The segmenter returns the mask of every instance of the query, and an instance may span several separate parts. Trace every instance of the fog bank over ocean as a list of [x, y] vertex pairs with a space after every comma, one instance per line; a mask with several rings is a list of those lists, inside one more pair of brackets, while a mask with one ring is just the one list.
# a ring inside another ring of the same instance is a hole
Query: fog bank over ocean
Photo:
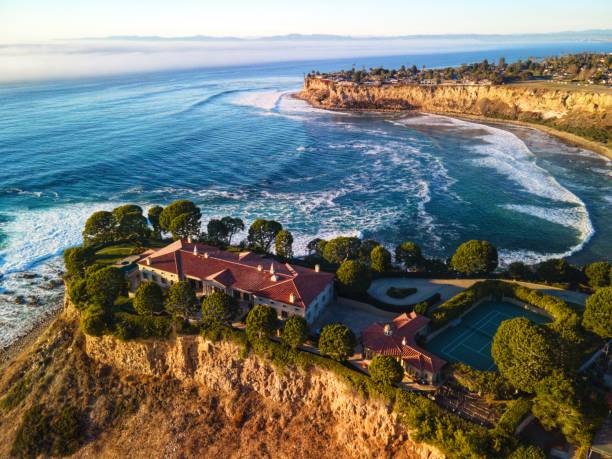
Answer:
[[[249, 39], [228, 37], [220, 38], [202, 36], [165, 38], [161, 37], [116, 37], [50, 41], [45, 43], [24, 43], [0, 44], [0, 81], [10, 81], [89, 77], [180, 69], [221, 67], [295, 61], [309, 61], [358, 58], [371, 58], [377, 56], [409, 55], [416, 57], [411, 63], [420, 64], [419, 55], [521, 48], [538, 45], [544, 50], [549, 46], [585, 43], [585, 49], [591, 49], [586, 43], [603, 45], [612, 43], [612, 30], [596, 30], [594, 31], [522, 35], [447, 35], [387, 37], [348, 37], [325, 35], [292, 35]], [[543, 57], [548, 54], [544, 54], [532, 57]]]

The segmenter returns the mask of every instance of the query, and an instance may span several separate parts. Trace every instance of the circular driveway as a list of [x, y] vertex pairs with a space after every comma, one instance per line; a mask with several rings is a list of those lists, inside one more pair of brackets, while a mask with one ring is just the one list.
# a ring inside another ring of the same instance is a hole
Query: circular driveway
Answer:
[[[380, 301], [394, 305], [402, 305], [415, 304], [426, 300], [436, 293], [439, 293], [442, 301], [447, 300], [471, 285], [476, 281], [473, 280], [447, 279], [429, 279], [407, 278], [383, 278], [373, 281], [368, 291], [371, 296]], [[387, 293], [390, 287], [403, 288], [416, 288], [417, 292], [404, 298], [400, 299], [390, 297]]]

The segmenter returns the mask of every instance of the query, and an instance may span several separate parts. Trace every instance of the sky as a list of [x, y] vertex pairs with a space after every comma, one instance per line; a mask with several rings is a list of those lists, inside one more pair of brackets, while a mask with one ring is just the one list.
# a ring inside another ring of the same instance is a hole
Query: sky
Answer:
[[466, 33], [489, 34], [531, 33], [612, 28], [612, 0], [444, 0], [311, 0], [306, 1], [284, 0], [9, 0], [0, 0], [0, 43], [24, 43], [60, 39], [125, 35], [187, 36], [194, 35], [253, 37], [294, 33], [305, 34], [373, 35], [454, 34]]

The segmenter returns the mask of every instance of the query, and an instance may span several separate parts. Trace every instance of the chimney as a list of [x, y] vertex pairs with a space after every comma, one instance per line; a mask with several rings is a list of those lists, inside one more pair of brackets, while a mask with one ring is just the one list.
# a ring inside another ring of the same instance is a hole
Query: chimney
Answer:
[[315, 272], [319, 273], [320, 271], [320, 266], [319, 264], [315, 264], [315, 269], [314, 267]]
[[191, 244], [193, 241], [192, 242], [192, 237], [190, 236], [187, 237], [187, 242]]
[[209, 253], [207, 252], [204, 253], [204, 258], [208, 259], [209, 257]]
[[263, 269], [263, 267], [260, 263], [257, 267], [257, 268], [258, 271], [262, 271]]
[[198, 249], [197, 245], [194, 245], [193, 254], [197, 256], [199, 252], [198, 253]]
[[295, 297], [294, 293], [290, 293], [289, 297], [289, 301], [292, 305], [295, 301]]
[[393, 335], [392, 334], [392, 329], [390, 324], [385, 324], [383, 330], [384, 335], [389, 336]]
[[148, 258], [146, 260], [147, 265], [150, 266], [151, 264], [151, 260], [152, 259]]
[[270, 272], [272, 274], [276, 273], [275, 272], [274, 265], [275, 264], [271, 263]]
[[403, 337], [401, 343], [404, 347], [405, 345], [406, 347], [407, 343], [406, 337]]
[[271, 277], [271, 281], [275, 282], [279, 279], [278, 278], [274, 273]]

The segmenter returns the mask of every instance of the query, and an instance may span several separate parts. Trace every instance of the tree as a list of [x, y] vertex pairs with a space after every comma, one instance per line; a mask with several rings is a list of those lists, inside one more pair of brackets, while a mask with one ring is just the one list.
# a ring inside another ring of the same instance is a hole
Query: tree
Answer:
[[410, 241], [406, 241], [398, 245], [395, 250], [395, 261], [403, 265], [407, 269], [414, 269], [418, 267], [422, 264], [423, 258], [420, 247], [416, 244]]
[[380, 245], [377, 241], [370, 239], [366, 240], [360, 241], [359, 252], [359, 259], [365, 263], [369, 264], [371, 261], [371, 255], [373, 250]]
[[231, 246], [232, 238], [240, 231], [244, 231], [245, 227], [243, 220], [239, 218], [234, 218], [230, 216], [226, 216], [221, 219], [221, 222], [224, 224], [228, 231], [227, 240], [227, 244]]
[[546, 459], [546, 456], [543, 450], [535, 446], [531, 445], [529, 446], [522, 446], [515, 450], [507, 459]]
[[199, 223], [201, 216], [201, 211], [192, 201], [186, 200], [178, 200], [173, 202], [162, 210], [159, 216], [159, 222], [161, 229], [167, 232], [171, 232], [171, 224], [174, 219], [184, 214], [192, 214]]
[[121, 213], [119, 217], [115, 216], [116, 220], [116, 231], [118, 239], [129, 240], [142, 240], [148, 238], [150, 234], [150, 231], [147, 224], [147, 220], [141, 213], [135, 212], [129, 212], [125, 213]]
[[400, 363], [394, 358], [390, 356], [375, 355], [368, 366], [368, 370], [373, 380], [384, 385], [392, 386], [397, 384], [402, 381], [404, 374], [404, 370]]
[[247, 240], [250, 246], [257, 250], [265, 252], [269, 252], [270, 247], [276, 236], [283, 228], [281, 224], [273, 220], [258, 219], [253, 222], [248, 231]]
[[307, 243], [307, 249], [309, 253], [309, 255], [316, 255], [322, 258], [323, 256], [323, 251], [325, 246], [327, 242], [326, 240], [320, 238], [316, 238]]
[[370, 256], [371, 260], [371, 270], [381, 273], [389, 271], [391, 267], [391, 255], [389, 251], [382, 246], [376, 246], [372, 251]]
[[191, 237], [198, 238], [200, 234], [201, 226], [199, 214], [189, 213], [185, 213], [180, 215], [172, 220], [168, 229], [171, 232], [174, 239], [183, 239]]
[[[605, 408], [601, 408], [603, 404], [596, 393], [588, 388], [567, 377], [562, 371], [554, 371], [551, 375], [540, 381], [535, 388], [536, 395], [533, 401], [532, 412], [546, 429], [559, 428], [570, 443], [585, 446], [589, 445], [600, 419], [605, 415]], [[579, 390], [582, 385], [583, 389]]]
[[124, 216], [128, 214], [134, 213], [138, 214], [143, 215], [143, 210], [140, 206], [133, 204], [126, 204], [128, 205], [123, 205], [116, 208], [112, 210], [112, 214], [117, 222]]
[[580, 274], [578, 270], [572, 266], [564, 259], [550, 259], [538, 264], [536, 268], [536, 275], [538, 279], [545, 282], [558, 283], [564, 283], [573, 282], [579, 280]]
[[529, 393], [534, 392], [536, 384], [551, 373], [557, 367], [554, 357], [555, 350], [548, 340], [544, 330], [527, 319], [522, 317], [504, 321], [497, 330], [492, 343], [491, 353], [501, 375], [505, 378], [516, 388]]
[[319, 349], [322, 354], [328, 356], [337, 361], [344, 361], [349, 357], [353, 355], [356, 342], [355, 334], [347, 327], [341, 324], [331, 324], [325, 326], [322, 331], [319, 340]]
[[164, 305], [163, 292], [160, 286], [154, 282], [146, 281], [140, 284], [136, 290], [133, 302], [133, 306], [137, 313], [143, 316], [152, 316], [153, 314], [162, 313]]
[[353, 260], [359, 258], [359, 250], [361, 243], [360, 239], [356, 237], [350, 237], [340, 236], [327, 242], [323, 250], [323, 257], [330, 263], [339, 264], [349, 259]]
[[219, 244], [226, 243], [229, 235], [229, 230], [226, 226], [221, 220], [217, 219], [211, 219], [207, 225], [207, 230], [208, 238], [213, 242]]
[[336, 272], [336, 276], [342, 287], [348, 291], [362, 293], [366, 292], [370, 286], [371, 282], [371, 272], [367, 265], [361, 262], [354, 260], [347, 260], [342, 263]]
[[285, 322], [282, 330], [281, 339], [283, 343], [293, 349], [297, 348], [307, 340], [308, 329], [306, 321], [303, 317], [297, 316], [290, 316]]
[[162, 229], [160, 225], [160, 216], [163, 211], [163, 207], [157, 205], [152, 207], [148, 211], [148, 219], [151, 226], [153, 230], [154, 237], [160, 239], [161, 237]]
[[78, 277], [83, 276], [86, 267], [92, 263], [94, 259], [94, 256], [92, 252], [89, 248], [81, 247], [73, 247], [65, 250], [63, 255], [66, 269], [69, 275]]
[[80, 321], [80, 328], [87, 334], [93, 336], [102, 336], [107, 330], [106, 312], [98, 305], [88, 305], [81, 314]]
[[205, 325], [211, 327], [230, 324], [231, 320], [234, 319], [238, 312], [239, 306], [236, 299], [224, 292], [215, 291], [210, 294], [203, 300], [202, 307], [202, 319]]
[[127, 294], [127, 284], [124, 273], [120, 269], [113, 267], [105, 267], [94, 272], [86, 277], [86, 291], [90, 301], [101, 306], [104, 310], [110, 310], [119, 296]]
[[612, 285], [612, 281], [611, 277], [612, 267], [609, 262], [600, 261], [602, 262], [595, 262], [588, 265], [584, 267], [584, 273], [587, 279], [590, 286], [595, 289]]
[[455, 271], [466, 274], [485, 274], [494, 271], [498, 265], [498, 258], [497, 249], [487, 241], [471, 240], [460, 245], [454, 254], [451, 259], [451, 266]]
[[116, 237], [116, 221], [112, 213], [107, 211], [96, 211], [86, 221], [82, 235], [83, 235], [84, 246], [113, 242]]
[[276, 312], [270, 306], [259, 304], [253, 307], [247, 316], [246, 323], [246, 331], [248, 339], [252, 342], [255, 342], [265, 338], [273, 334], [277, 327], [277, 323], [278, 321]]
[[195, 314], [198, 309], [198, 301], [194, 290], [187, 281], [181, 281], [173, 284], [168, 288], [167, 296], [165, 304], [165, 309], [174, 317], [180, 317], [187, 318]]
[[530, 269], [522, 262], [513, 262], [508, 265], [507, 272], [508, 277], [515, 280], [525, 280], [530, 278], [532, 273]]
[[597, 290], [587, 299], [586, 306], [583, 317], [583, 326], [604, 338], [612, 338], [612, 287], [604, 287]]
[[293, 251], [292, 247], [293, 243], [293, 237], [291, 233], [287, 230], [282, 230], [277, 233], [275, 240], [275, 248], [276, 254], [280, 257], [284, 259], [289, 259], [293, 257]]

